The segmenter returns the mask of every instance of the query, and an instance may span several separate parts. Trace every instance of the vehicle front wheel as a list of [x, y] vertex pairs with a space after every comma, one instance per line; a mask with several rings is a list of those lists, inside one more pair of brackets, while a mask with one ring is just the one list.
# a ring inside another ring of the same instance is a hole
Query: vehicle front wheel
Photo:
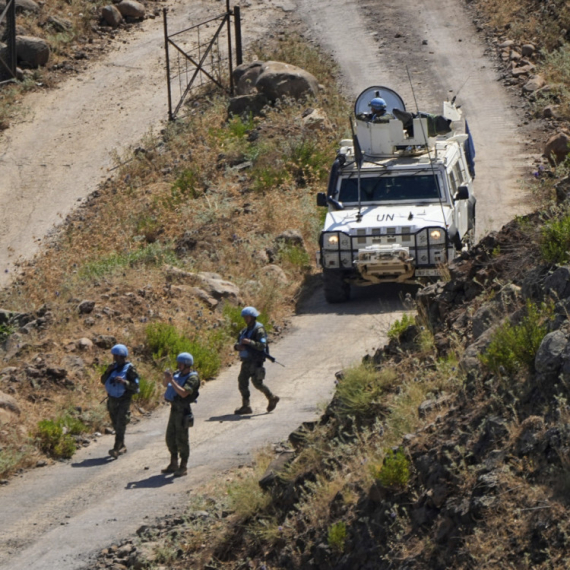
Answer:
[[346, 302], [350, 296], [350, 285], [344, 281], [344, 277], [342, 271], [327, 270], [323, 270], [324, 292], [325, 299], [329, 303], [339, 303]]

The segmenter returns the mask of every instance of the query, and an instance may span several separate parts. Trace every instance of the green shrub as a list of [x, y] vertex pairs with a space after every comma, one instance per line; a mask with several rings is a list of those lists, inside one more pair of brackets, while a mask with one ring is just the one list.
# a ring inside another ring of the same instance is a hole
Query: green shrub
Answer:
[[344, 371], [343, 377], [338, 383], [336, 391], [336, 396], [340, 402], [340, 409], [344, 415], [368, 415], [377, 407], [380, 398], [385, 388], [390, 386], [396, 379], [396, 374], [392, 369], [388, 368], [378, 371], [372, 366], [367, 364], [363, 364], [358, 366], [350, 368]]
[[0, 343], [4, 342], [15, 330], [14, 327], [4, 324], [0, 324]]
[[492, 339], [486, 351], [479, 357], [482, 363], [496, 373], [503, 369], [506, 373], [513, 374], [522, 367], [533, 368], [536, 353], [547, 331], [547, 324], [552, 314], [552, 306], [543, 304], [539, 307], [528, 300], [526, 307], [526, 314], [518, 325], [514, 325], [507, 321], [501, 325], [493, 335]]
[[259, 476], [252, 473], [252, 475], [231, 482], [228, 486], [227, 491], [230, 508], [240, 518], [247, 519], [266, 508], [271, 501], [271, 496], [263, 491], [259, 485]]
[[391, 339], [399, 339], [402, 333], [410, 326], [415, 325], [415, 316], [411, 316], [406, 313], [404, 313], [401, 319], [396, 320], [391, 326], [388, 331], [387, 336]]
[[245, 122], [242, 117], [238, 116], [234, 117], [230, 120], [228, 124], [228, 128], [230, 132], [234, 137], [239, 138], [244, 138], [246, 134], [255, 128], [255, 121], [251, 112]]
[[328, 153], [323, 151], [316, 143], [310, 140], [303, 140], [291, 145], [289, 152], [289, 157], [293, 177], [298, 185], [304, 186], [314, 180], [321, 181], [326, 178], [331, 162], [331, 158]]
[[279, 253], [281, 260], [290, 263], [290, 264], [303, 270], [306, 270], [310, 268], [310, 258], [308, 252], [303, 247], [296, 245], [286, 245], [281, 248]]
[[200, 183], [200, 179], [197, 171], [193, 168], [187, 168], [182, 171], [171, 188], [171, 200], [170, 204], [173, 205], [181, 201], [186, 198], [190, 198], [195, 199], [199, 196], [198, 187]]
[[347, 529], [346, 525], [342, 520], [331, 525], [328, 530], [328, 544], [332, 550], [341, 553], [344, 551], [347, 535]]
[[76, 450], [76, 443], [73, 436], [83, 434], [87, 429], [81, 420], [68, 414], [65, 414], [53, 420], [43, 420], [39, 422], [36, 434], [38, 441], [38, 445], [43, 452], [55, 458], [68, 458], [72, 457]]
[[153, 323], [146, 328], [147, 343], [155, 361], [163, 363], [172, 368], [177, 368], [176, 359], [177, 355], [182, 352], [190, 352], [194, 358], [194, 366], [204, 380], [216, 376], [221, 364], [219, 353], [222, 336], [218, 331], [203, 340], [188, 338], [173, 325], [165, 323]]
[[17, 469], [21, 462], [30, 452], [27, 446], [17, 448], [13, 446], [7, 447], [3, 446], [0, 450], [0, 477], [1, 477], [10, 473]]
[[552, 220], [544, 224], [541, 233], [541, 252], [543, 257], [547, 262], [554, 263], [565, 263], [569, 261], [570, 257], [570, 215], [565, 215], [558, 219]]
[[381, 468], [375, 477], [381, 485], [388, 487], [405, 488], [409, 482], [410, 476], [410, 463], [403, 450], [399, 449], [395, 454], [393, 450], [389, 450], [385, 457]]
[[284, 166], [258, 166], [253, 171], [253, 189], [258, 192], [261, 192], [279, 187], [287, 181], [289, 177], [289, 174]]
[[175, 254], [170, 247], [155, 241], [139, 249], [122, 254], [116, 253], [86, 263], [79, 271], [79, 277], [85, 279], [92, 279], [101, 277], [105, 275], [126, 267], [145, 266], [160, 266], [166, 263], [174, 264], [178, 262]]
[[134, 395], [133, 399], [140, 404], [147, 404], [151, 402], [155, 399], [157, 392], [157, 383], [152, 380], [148, 380], [144, 377], [141, 376], [139, 379], [139, 393]]

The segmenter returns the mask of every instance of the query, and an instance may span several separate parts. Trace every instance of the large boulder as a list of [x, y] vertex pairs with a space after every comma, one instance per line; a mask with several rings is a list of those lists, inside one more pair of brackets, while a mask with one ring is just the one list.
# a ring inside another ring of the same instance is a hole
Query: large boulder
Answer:
[[293, 65], [281, 62], [270, 61], [266, 62], [256, 61], [240, 65], [232, 72], [237, 96], [237, 97], [262, 93], [272, 102], [283, 96], [299, 99], [309, 94], [316, 95], [319, 88], [317, 80], [313, 75], [302, 69]]
[[270, 101], [275, 101], [282, 97], [290, 97], [294, 99], [300, 99], [308, 95], [316, 96], [319, 89], [318, 83], [315, 77], [308, 72], [296, 66], [280, 62], [270, 61], [263, 64], [260, 75], [259, 75], [255, 84], [257, 91], [266, 95]]
[[551, 136], [546, 143], [543, 153], [543, 156], [547, 158], [552, 165], [555, 165], [563, 162], [570, 151], [570, 134], [564, 131], [562, 131]]
[[542, 341], [535, 357], [535, 368], [538, 374], [556, 374], [562, 364], [563, 354], [568, 343], [566, 335], [562, 331], [558, 330], [546, 335]]
[[200, 289], [209, 296], [219, 301], [225, 300], [235, 305], [243, 304], [240, 294], [240, 289], [234, 284], [223, 279], [219, 274], [208, 272], [193, 273], [184, 271], [174, 267], [168, 267], [166, 270], [166, 279], [170, 282], [178, 282], [186, 283]]
[[16, 36], [16, 52], [18, 62], [29, 67], [35, 68], [46, 65], [50, 56], [50, 48], [46, 41], [40, 38], [29, 36]]
[[0, 392], [0, 409], [8, 410], [10, 412], [17, 415], [20, 415], [20, 409], [18, 404], [15, 398], [7, 394]]
[[128, 17], [138, 19], [143, 19], [145, 15], [145, 6], [139, 2], [135, 0], [123, 0], [116, 5], [117, 8], [123, 17]]
[[101, 12], [102, 18], [108, 25], [114, 28], [118, 27], [123, 20], [123, 18], [116, 6], [112, 5], [108, 5], [103, 7]]
[[255, 62], [242, 64], [233, 70], [233, 76], [235, 87], [236, 95], [240, 96], [252, 94], [257, 92], [255, 85], [259, 76], [262, 71], [263, 62], [259, 61], [253, 61]]
[[523, 92], [528, 93], [533, 93], [543, 88], [546, 84], [545, 79], [540, 75], [533, 75], [529, 80], [523, 87]]
[[269, 100], [264, 94], [256, 93], [252, 93], [231, 98], [229, 103], [228, 112], [231, 115], [240, 116], [243, 114], [247, 114], [251, 113], [254, 115], [259, 115], [264, 107], [269, 104]]

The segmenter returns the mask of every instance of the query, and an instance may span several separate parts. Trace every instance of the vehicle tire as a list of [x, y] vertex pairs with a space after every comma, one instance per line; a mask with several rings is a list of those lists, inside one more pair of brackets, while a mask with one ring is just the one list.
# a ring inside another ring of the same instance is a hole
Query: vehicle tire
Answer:
[[323, 270], [324, 292], [325, 299], [329, 303], [339, 303], [346, 302], [350, 296], [350, 285], [344, 281], [344, 276], [341, 271], [327, 270]]

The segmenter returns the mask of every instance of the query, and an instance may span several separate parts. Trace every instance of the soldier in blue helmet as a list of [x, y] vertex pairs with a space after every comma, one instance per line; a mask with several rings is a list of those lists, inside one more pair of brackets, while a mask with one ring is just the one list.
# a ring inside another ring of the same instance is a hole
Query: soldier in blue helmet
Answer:
[[379, 97], [375, 97], [370, 101], [369, 105], [371, 109], [370, 117], [369, 121], [376, 123], [386, 123], [395, 118], [393, 114], [387, 112], [387, 106], [385, 100]]
[[238, 379], [239, 390], [242, 397], [242, 406], [235, 410], [234, 414], [251, 414], [249, 383], [250, 377], [254, 387], [262, 392], [268, 400], [267, 413], [274, 410], [279, 400], [263, 382], [265, 375], [264, 363], [267, 352], [267, 334], [263, 325], [256, 320], [260, 313], [253, 307], [249, 306], [242, 310], [241, 314], [247, 326], [240, 331], [234, 349], [239, 352], [239, 356], [242, 362], [240, 373]]
[[116, 459], [127, 451], [124, 440], [127, 425], [130, 420], [130, 407], [132, 396], [139, 392], [139, 376], [135, 368], [128, 360], [128, 348], [122, 344], [116, 344], [111, 350], [114, 362], [108, 366], [101, 378], [101, 382], [105, 387], [108, 395], [107, 406], [115, 434], [115, 443], [113, 449], [109, 450], [109, 455]]
[[[198, 396], [200, 381], [198, 374], [193, 368], [194, 357], [185, 351], [177, 356], [178, 371], [173, 375], [168, 369], [164, 374], [163, 385], [167, 388], [164, 397], [171, 405], [171, 409], [166, 434], [166, 443], [171, 456], [170, 464], [160, 472], [167, 474], [173, 473], [174, 477], [187, 476], [187, 467], [190, 451], [188, 428], [193, 425], [193, 415], [191, 409], [191, 403], [195, 402]], [[180, 464], [177, 462], [180, 455]]]

